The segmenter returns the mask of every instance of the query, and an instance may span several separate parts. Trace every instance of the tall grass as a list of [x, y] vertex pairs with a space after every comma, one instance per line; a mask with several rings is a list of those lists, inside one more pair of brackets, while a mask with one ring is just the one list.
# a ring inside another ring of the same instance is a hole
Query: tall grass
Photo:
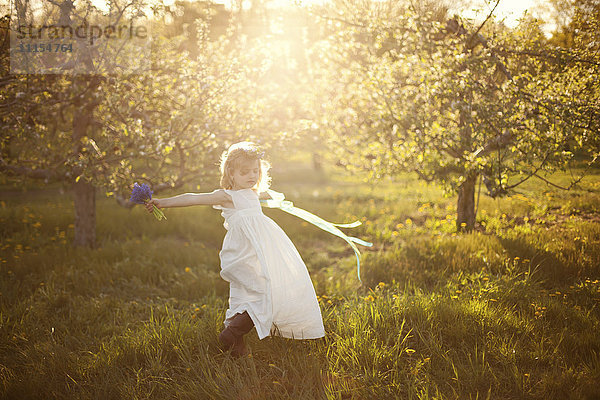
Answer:
[[100, 195], [97, 200], [99, 249], [73, 249], [73, 202], [69, 192], [30, 189], [16, 193], [10, 181], [4, 181], [0, 211], [0, 393], [6, 399], [71, 398], [92, 399], [262, 399], [266, 398], [539, 399], [591, 399], [600, 398], [600, 335], [598, 303], [600, 299], [600, 199], [598, 174], [590, 176], [576, 191], [563, 192], [531, 183], [506, 199], [480, 198], [477, 230], [469, 234], [455, 234], [454, 199], [408, 175], [375, 184], [328, 171], [316, 174], [301, 165], [274, 176], [274, 187], [297, 205], [333, 222], [363, 221], [363, 225], [344, 231], [374, 243], [372, 248], [360, 247], [363, 285], [357, 279], [354, 253], [344, 241], [279, 210], [264, 209], [288, 234], [305, 260], [317, 291], [327, 334], [324, 339], [303, 341], [272, 337], [259, 341], [254, 329], [246, 338], [253, 356], [237, 360], [219, 350], [217, 336], [222, 328], [228, 297], [228, 284], [221, 279], [218, 254], [225, 231], [220, 213], [206, 206], [166, 210], [169, 220], [159, 222], [140, 207], [126, 211]]

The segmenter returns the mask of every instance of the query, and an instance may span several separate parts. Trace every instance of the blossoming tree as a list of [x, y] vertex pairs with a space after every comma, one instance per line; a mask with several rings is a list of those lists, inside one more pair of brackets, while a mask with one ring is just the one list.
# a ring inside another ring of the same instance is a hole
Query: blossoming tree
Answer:
[[[490, 197], [500, 196], [533, 177], [554, 185], [546, 174], [560, 168], [567, 168], [577, 153], [589, 167], [599, 156], [599, 84], [600, 60], [598, 53], [583, 46], [567, 49], [550, 46], [535, 20], [524, 21], [514, 30], [493, 22], [492, 12], [483, 23], [473, 25], [457, 16], [449, 17], [443, 12], [427, 12], [422, 8], [417, 10], [408, 2], [384, 2], [380, 3], [336, 1], [320, 11], [322, 23], [332, 34], [317, 47], [326, 77], [321, 96], [329, 99], [326, 129], [331, 132], [330, 148], [346, 168], [367, 170], [373, 179], [413, 170], [421, 179], [439, 183], [457, 194], [457, 230], [471, 230], [475, 222], [475, 191], [478, 178], [482, 180]], [[576, 177], [568, 188], [577, 183], [581, 177]]]

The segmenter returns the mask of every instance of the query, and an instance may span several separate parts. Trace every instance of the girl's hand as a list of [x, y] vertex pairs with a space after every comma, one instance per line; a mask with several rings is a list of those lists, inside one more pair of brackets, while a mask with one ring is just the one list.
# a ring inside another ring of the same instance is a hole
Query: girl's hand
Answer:
[[153, 205], [155, 205], [159, 209], [163, 207], [160, 204], [160, 199], [151, 199], [151, 200], [147, 202], [145, 206], [148, 212], [151, 213], [153, 212]]

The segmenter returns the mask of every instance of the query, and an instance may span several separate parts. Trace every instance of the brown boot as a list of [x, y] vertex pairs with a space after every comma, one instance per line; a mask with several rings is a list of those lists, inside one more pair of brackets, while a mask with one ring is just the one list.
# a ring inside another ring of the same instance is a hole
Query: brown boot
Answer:
[[254, 327], [254, 323], [246, 311], [242, 313], [237, 313], [232, 319], [228, 327], [227, 327], [220, 333], [219, 337], [222, 347], [225, 351], [231, 349], [232, 356], [237, 357], [243, 356], [248, 354], [248, 352], [244, 342], [243, 336], [247, 333]]

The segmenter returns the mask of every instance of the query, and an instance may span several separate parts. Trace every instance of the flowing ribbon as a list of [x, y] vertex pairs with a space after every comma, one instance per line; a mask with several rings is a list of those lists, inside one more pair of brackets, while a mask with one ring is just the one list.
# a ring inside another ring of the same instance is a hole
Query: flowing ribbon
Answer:
[[285, 194], [268, 189], [265, 191], [270, 195], [272, 199], [266, 200], [260, 200], [260, 203], [270, 208], [278, 208], [288, 213], [296, 216], [318, 227], [343, 239], [350, 244], [354, 251], [357, 259], [357, 273], [359, 281], [362, 283], [360, 276], [360, 253], [354, 242], [365, 246], [370, 247], [374, 244], [354, 237], [350, 237], [345, 234], [336, 227], [351, 228], [361, 225], [361, 221], [357, 221], [347, 224], [337, 224], [329, 222], [303, 209], [294, 206], [292, 202], [285, 200]]

